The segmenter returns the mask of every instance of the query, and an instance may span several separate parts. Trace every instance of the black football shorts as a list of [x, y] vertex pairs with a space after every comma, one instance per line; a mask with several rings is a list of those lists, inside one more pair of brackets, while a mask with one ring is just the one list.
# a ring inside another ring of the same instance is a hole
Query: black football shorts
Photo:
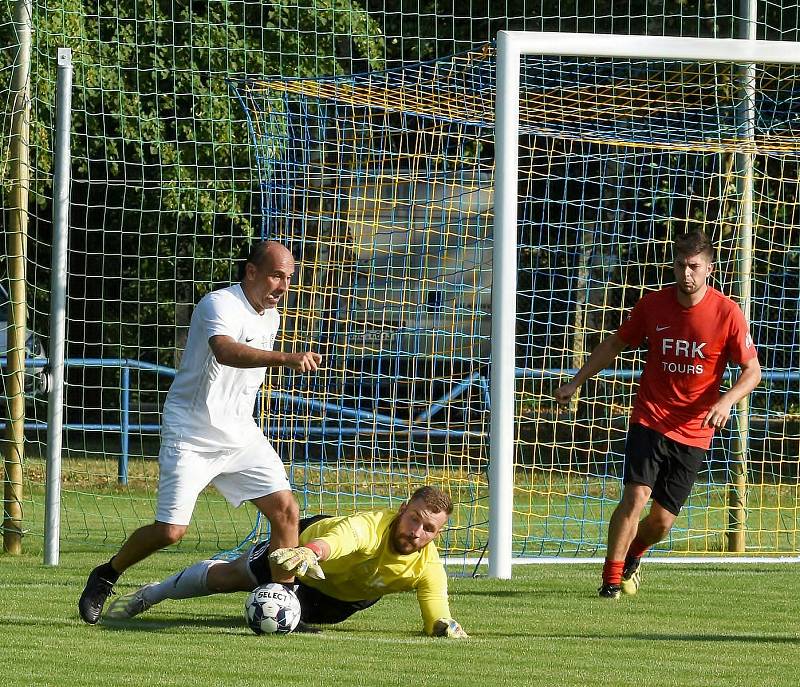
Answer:
[[706, 453], [705, 449], [682, 444], [638, 423], [632, 423], [629, 428], [626, 442], [623, 484], [634, 483], [641, 484], [651, 487], [653, 500], [674, 515], [678, 515], [689, 495], [705, 458]]

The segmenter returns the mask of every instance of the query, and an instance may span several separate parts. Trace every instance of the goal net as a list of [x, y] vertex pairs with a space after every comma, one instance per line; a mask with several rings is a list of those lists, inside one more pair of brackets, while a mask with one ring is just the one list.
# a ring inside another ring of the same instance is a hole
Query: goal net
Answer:
[[[161, 408], [182, 352], [192, 309], [204, 294], [236, 279], [235, 257], [252, 234], [285, 240], [301, 258], [279, 345], [287, 349], [311, 346], [325, 354], [324, 370], [306, 378], [275, 370], [264, 389], [255, 415], [287, 463], [305, 514], [398, 505], [416, 485], [433, 482], [451, 491], [457, 509], [441, 544], [449, 557], [479, 557], [491, 541], [507, 541], [513, 557], [602, 556], [608, 518], [618, 499], [625, 427], [643, 358], [631, 351], [585, 387], [577, 404], [557, 409], [550, 395], [643, 293], [669, 282], [670, 240], [676, 231], [699, 225], [709, 233], [720, 255], [713, 283], [748, 307], [765, 375], [751, 402], [715, 440], [706, 468], [662, 553], [706, 555], [738, 548], [757, 555], [797, 553], [798, 461], [800, 450], [798, 379], [797, 81], [791, 43], [782, 43], [782, 59], [669, 59], [523, 56], [520, 60], [520, 133], [514, 150], [520, 178], [515, 185], [514, 270], [494, 269], [498, 256], [495, 192], [497, 57], [494, 46], [420, 63], [483, 41], [498, 26], [555, 27], [541, 18], [526, 23], [490, 3], [480, 33], [460, 32], [457, 41], [430, 40], [442, 24], [413, 13], [384, 13], [384, 33], [365, 14], [323, 8], [296, 14], [299, 25], [290, 31], [276, 10], [262, 26], [262, 6], [224, 4], [155, 9], [149, 19], [129, 16], [124, 6], [90, 18], [61, 6], [33, 6], [30, 155], [30, 194], [20, 212], [10, 208], [25, 165], [11, 148], [11, 99], [1, 140], [6, 233], [13, 236], [15, 216], [28, 219], [24, 270], [12, 273], [10, 249], [0, 267], [0, 340], [8, 341], [27, 291], [24, 450], [4, 441], [5, 457], [25, 467], [21, 490], [7, 490], [5, 503], [21, 506], [26, 551], [36, 551], [45, 529], [45, 463], [48, 409], [52, 236], [55, 57], [48, 45], [74, 45], [75, 70], [61, 517], [63, 547], [114, 550], [137, 527], [153, 520]], [[212, 552], [232, 547], [254, 528], [253, 508], [232, 509], [212, 487], [201, 496], [183, 547]], [[496, 397], [493, 352], [499, 285], [510, 277], [515, 284], [503, 304], [514, 313], [500, 333], [513, 336], [509, 382]], [[15, 22], [0, 21], [0, 73], [12, 92], [18, 44]], [[560, 29], [610, 31], [621, 27], [593, 13], [587, 21], [558, 20]], [[227, 85], [226, 74], [348, 75], [339, 77], [248, 80]], [[511, 391], [503, 430], [493, 431], [488, 418]], [[664, 23], [659, 32], [705, 31], [703, 24]], [[650, 16], [624, 23], [626, 32], [655, 30]], [[511, 527], [507, 537], [491, 533], [498, 511]], [[732, 35], [733, 23], [715, 16], [716, 35]], [[500, 439], [510, 445], [496, 461], [490, 445]], [[794, 36], [767, 22], [763, 36]], [[10, 362], [1, 350], [3, 382], [8, 384]], [[174, 56], [175, 69], [160, 69], [164, 54]]]
[[[396, 70], [337, 78], [242, 81], [231, 84], [247, 115], [260, 173], [264, 237], [286, 241], [300, 257], [296, 293], [287, 305], [283, 347], [300, 347], [311, 341], [325, 355], [325, 369], [313, 378], [274, 373], [269, 381], [261, 416], [267, 431], [282, 439], [305, 510], [344, 510], [391, 502], [421, 482], [442, 484], [458, 504], [443, 547], [450, 556], [474, 555], [485, 550], [498, 506], [513, 515], [510, 542], [513, 556], [592, 556], [603, 552], [608, 518], [620, 495], [622, 458], [627, 421], [643, 360], [642, 351], [629, 351], [583, 388], [580, 400], [564, 410], [555, 406], [551, 394], [644, 293], [671, 282], [671, 238], [678, 231], [702, 227], [719, 252], [714, 284], [747, 309], [764, 371], [764, 382], [714, 441], [707, 463], [669, 538], [655, 552], [702, 554], [736, 551], [764, 554], [797, 553], [798, 461], [798, 236], [797, 222], [797, 67], [766, 61], [738, 64], [743, 52], [705, 58], [611, 58], [523, 55], [510, 109], [519, 116], [519, 135], [514, 137], [513, 239], [516, 264], [509, 300], [515, 305], [510, 416], [504, 420], [513, 455], [490, 458], [507, 461], [513, 488], [489, 508], [489, 414], [499, 401], [488, 389], [492, 364], [492, 293], [508, 275], [492, 269], [500, 228], [495, 212], [496, 56], [493, 45], [450, 58]], [[599, 37], [582, 36], [588, 46]]]

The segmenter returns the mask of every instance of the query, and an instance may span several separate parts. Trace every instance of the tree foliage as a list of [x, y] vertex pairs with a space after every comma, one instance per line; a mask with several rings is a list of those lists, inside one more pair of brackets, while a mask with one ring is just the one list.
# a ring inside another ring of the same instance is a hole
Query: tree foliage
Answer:
[[354, 0], [282, 0], [262, 3], [231, 0], [188, 2], [157, 0], [97, 1], [66, 0], [34, 7], [34, 54], [32, 62], [32, 165], [36, 172], [32, 190], [39, 206], [32, 230], [35, 265], [49, 265], [48, 249], [56, 77], [56, 52], [59, 47], [72, 48], [74, 69], [72, 100], [73, 207], [70, 299], [74, 300], [73, 319], [104, 324], [101, 330], [80, 336], [100, 348], [91, 354], [121, 355], [120, 345], [163, 352], [175, 343], [175, 324], [186, 324], [182, 303], [191, 304], [216, 281], [231, 279], [231, 263], [245, 238], [258, 232], [258, 186], [245, 114], [228, 89], [227, 78], [275, 76], [305, 76], [382, 67], [383, 43], [380, 28]]

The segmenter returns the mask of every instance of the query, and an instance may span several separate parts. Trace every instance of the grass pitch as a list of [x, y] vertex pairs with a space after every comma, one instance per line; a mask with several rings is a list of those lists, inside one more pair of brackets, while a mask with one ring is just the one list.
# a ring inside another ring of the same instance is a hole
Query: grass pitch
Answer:
[[[90, 568], [107, 557], [106, 553], [73, 551], [63, 554], [59, 567], [45, 567], [39, 555], [0, 556], [2, 625], [0, 629], [0, 677], [5, 685], [108, 686], [265, 685], [299, 687], [307, 685], [428, 686], [646, 686], [795, 687], [800, 673], [800, 603], [797, 592], [799, 568], [791, 565], [646, 565], [640, 595], [615, 602], [596, 597], [600, 565], [517, 565], [512, 581], [452, 577], [450, 584], [452, 611], [473, 637], [463, 641], [427, 638], [420, 635], [421, 622], [414, 594], [394, 595], [339, 625], [326, 628], [321, 635], [255, 636], [246, 628], [242, 616], [243, 594], [167, 602], [130, 621], [87, 626], [77, 616], [76, 602]], [[181, 568], [202, 556], [195, 552], [161, 552], [127, 572], [117, 587], [122, 593]]]

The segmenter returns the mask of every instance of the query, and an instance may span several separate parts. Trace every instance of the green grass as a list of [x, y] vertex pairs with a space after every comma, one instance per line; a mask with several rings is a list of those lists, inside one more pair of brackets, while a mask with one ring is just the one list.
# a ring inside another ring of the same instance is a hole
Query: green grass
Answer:
[[[418, 608], [413, 594], [395, 595], [318, 636], [255, 637], [241, 618], [242, 594], [165, 602], [139, 618], [114, 624], [84, 625], [77, 617], [76, 602], [88, 572], [105, 554], [75, 551], [63, 554], [59, 567], [44, 567], [40, 555], [0, 556], [1, 615], [0, 638], [0, 678], [4, 684], [70, 686], [249, 685], [300, 687], [305, 685], [434, 686], [611, 686], [795, 687], [800, 673], [800, 603], [797, 592], [798, 568], [788, 565], [741, 564], [718, 566], [648, 564], [640, 595], [614, 602], [595, 597], [600, 565], [540, 565], [515, 567], [513, 580], [451, 578], [451, 610], [473, 637], [461, 642], [421, 637]], [[174, 571], [199, 558], [196, 552], [160, 552], [127, 573], [117, 586], [121, 593]]]
[[[453, 577], [451, 581], [452, 611], [473, 637], [464, 643], [421, 637], [418, 607], [412, 594], [393, 596], [318, 636], [254, 637], [241, 618], [243, 594], [166, 603], [129, 622], [88, 627], [77, 618], [76, 602], [90, 568], [111, 555], [136, 526], [152, 521], [157, 465], [140, 461], [128, 487], [116, 485], [114, 464], [89, 459], [69, 462], [63, 473], [61, 566], [42, 566], [43, 499], [41, 464], [29, 461], [25, 489], [26, 553], [19, 558], [0, 554], [0, 684], [116, 687], [169, 685], [362, 686], [588, 686], [795, 687], [800, 673], [800, 603], [797, 599], [797, 566], [737, 564], [714, 566], [647, 564], [643, 590], [638, 597], [609, 603], [596, 597], [600, 564], [516, 566], [513, 581]], [[529, 542], [528, 554], [537, 555], [537, 541], [558, 547], [581, 541], [601, 555], [607, 521], [617, 497], [614, 486], [532, 473], [520, 481], [515, 498], [515, 542]], [[213, 489], [201, 497], [188, 534], [180, 546], [157, 554], [125, 574], [117, 588], [123, 593], [239, 542], [253, 525], [253, 508], [231, 509]], [[751, 491], [748, 542], [756, 550], [796, 551], [797, 486], [768, 485]], [[335, 512], [382, 505], [370, 493], [407, 494], [407, 484], [360, 485], [360, 474], [347, 474], [334, 484], [326, 474], [327, 493], [304, 505], [312, 512]], [[683, 550], [719, 550], [710, 539], [725, 532], [724, 490], [705, 497], [700, 490], [697, 506], [681, 516], [680, 527], [694, 537]], [[469, 517], [485, 518], [485, 486], [464, 480], [466, 490], [454, 518], [459, 524]], [[317, 473], [295, 475], [295, 486], [321, 479]], [[473, 488], [481, 500], [474, 513], [469, 511]]]

